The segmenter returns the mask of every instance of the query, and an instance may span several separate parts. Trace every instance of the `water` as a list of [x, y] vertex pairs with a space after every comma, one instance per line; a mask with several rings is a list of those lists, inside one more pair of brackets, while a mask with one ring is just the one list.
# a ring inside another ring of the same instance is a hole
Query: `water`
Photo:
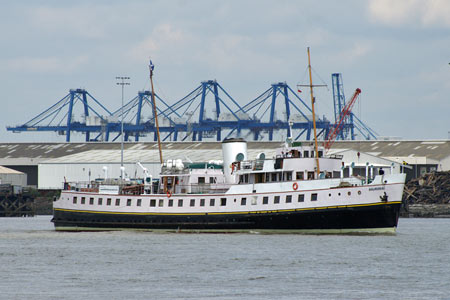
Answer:
[[397, 236], [336, 236], [225, 234], [160, 234], [140, 232], [121, 232], [73, 233], [55, 232], [48, 216], [31, 218], [0, 218], [0, 299], [276, 299], [450, 299], [450, 219], [400, 219]]

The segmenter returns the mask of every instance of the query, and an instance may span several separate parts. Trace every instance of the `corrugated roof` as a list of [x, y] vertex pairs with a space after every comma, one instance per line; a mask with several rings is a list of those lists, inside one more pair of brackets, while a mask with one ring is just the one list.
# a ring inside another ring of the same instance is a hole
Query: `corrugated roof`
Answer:
[[[92, 142], [82, 143], [0, 143], [0, 165], [36, 165], [41, 162], [56, 159], [63, 157], [85, 162], [84, 158], [94, 161], [101, 161], [113, 159], [120, 162], [120, 143]], [[450, 157], [450, 140], [430, 140], [428, 141], [336, 141], [332, 149], [351, 149], [372, 154], [377, 156], [390, 157], [403, 157], [412, 156], [425, 157], [438, 161]], [[164, 142], [162, 146], [164, 153], [164, 159], [173, 159], [193, 155], [192, 160], [206, 161], [212, 159], [220, 159], [221, 142]], [[125, 142], [124, 148], [127, 153], [125, 157], [129, 156], [132, 160], [137, 159], [152, 161], [158, 161], [159, 157], [157, 153], [158, 147], [156, 142]], [[273, 156], [269, 152], [281, 146], [283, 142], [255, 142], [251, 141], [247, 143], [249, 158], [253, 157], [251, 153], [265, 152], [268, 157]], [[309, 141], [302, 142], [306, 144], [313, 144]], [[143, 151], [147, 153], [132, 151]]]

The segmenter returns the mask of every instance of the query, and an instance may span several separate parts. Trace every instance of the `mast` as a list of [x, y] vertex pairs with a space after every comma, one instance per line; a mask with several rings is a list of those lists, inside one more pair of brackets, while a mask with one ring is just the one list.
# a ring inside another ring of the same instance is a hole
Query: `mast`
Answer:
[[315, 105], [314, 107], [315, 99], [313, 93], [312, 75], [311, 72], [310, 51], [309, 47], [307, 47], [308, 61], [308, 66], [310, 82], [309, 88], [310, 86], [310, 92], [312, 107], [313, 126], [314, 132], [315, 149], [316, 167], [316, 172], [319, 178], [320, 172], [319, 160], [318, 151], [317, 132], [316, 128], [315, 113]]
[[154, 65], [153, 66], [151, 59], [150, 61], [149, 67], [150, 75], [150, 80], [152, 93], [151, 94], [153, 110], [155, 121], [155, 122], [157, 137], [159, 152], [160, 162], [162, 165], [163, 161], [162, 152], [160, 136], [158, 120], [156, 106], [154, 90], [153, 82], [152, 77], [153, 77], [153, 73]]

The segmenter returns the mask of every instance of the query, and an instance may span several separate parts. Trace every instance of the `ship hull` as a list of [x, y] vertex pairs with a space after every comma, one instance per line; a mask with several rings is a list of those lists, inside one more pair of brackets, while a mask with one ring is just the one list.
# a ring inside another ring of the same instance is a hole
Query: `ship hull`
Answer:
[[123, 230], [127, 229], [138, 230], [183, 232], [259, 232], [290, 233], [295, 232], [317, 234], [323, 233], [327, 234], [356, 233], [394, 233], [397, 226], [401, 202], [394, 202], [366, 204], [360, 205], [286, 210], [268, 211], [217, 213], [178, 214], [130, 213], [93, 212], [89, 211], [66, 209], [54, 209], [54, 216], [53, 220], [56, 230], [65, 231], [84, 231]]

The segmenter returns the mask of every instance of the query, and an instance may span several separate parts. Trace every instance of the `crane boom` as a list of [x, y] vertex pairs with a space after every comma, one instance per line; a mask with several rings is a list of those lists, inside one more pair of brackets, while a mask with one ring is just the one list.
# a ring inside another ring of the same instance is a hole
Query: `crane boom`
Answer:
[[346, 117], [350, 114], [353, 106], [356, 101], [357, 98], [361, 92], [362, 91], [358, 88], [357, 88], [354, 93], [349, 102], [345, 105], [340, 114], [339, 120], [334, 128], [332, 133], [329, 135], [328, 139], [325, 144], [325, 150], [328, 151], [331, 147], [340, 131], [342, 130], [342, 126]]

